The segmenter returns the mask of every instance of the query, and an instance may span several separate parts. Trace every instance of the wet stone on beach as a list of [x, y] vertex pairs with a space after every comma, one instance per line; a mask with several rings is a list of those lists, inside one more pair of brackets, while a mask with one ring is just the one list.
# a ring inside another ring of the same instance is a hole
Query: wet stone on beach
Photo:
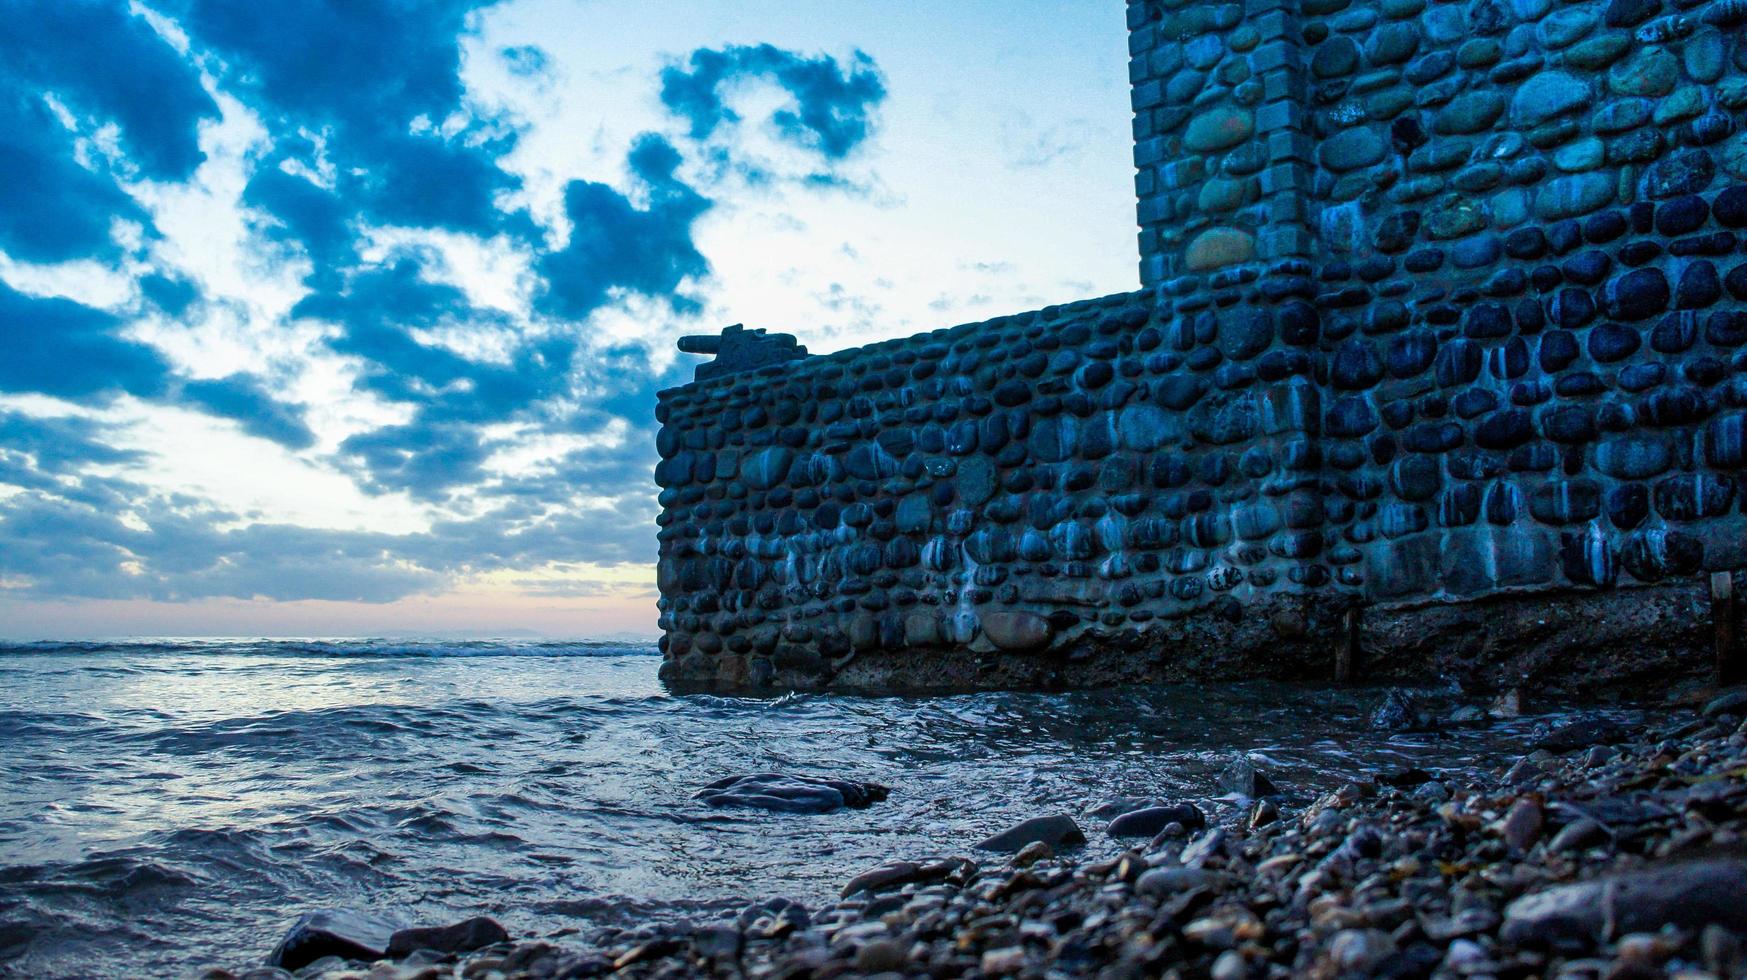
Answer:
[[888, 798], [890, 789], [878, 784], [774, 773], [762, 773], [724, 778], [710, 784], [696, 794], [696, 798], [713, 807], [749, 807], [789, 813], [822, 814], [845, 808], [862, 809]]
[[1004, 831], [979, 842], [976, 847], [981, 850], [1016, 852], [1031, 843], [1041, 841], [1054, 849], [1084, 843], [1086, 838], [1072, 818], [1064, 814], [1055, 814], [1026, 820]]
[[366, 961], [378, 960], [387, 956], [393, 936], [402, 928], [403, 923], [380, 915], [345, 909], [312, 911], [300, 917], [267, 957], [266, 964], [294, 971], [327, 957]]
[[1197, 830], [1206, 825], [1206, 818], [1200, 809], [1188, 802], [1167, 805], [1151, 806], [1123, 813], [1115, 817], [1106, 828], [1106, 833], [1112, 837], [1154, 837], [1174, 823], [1188, 830]]

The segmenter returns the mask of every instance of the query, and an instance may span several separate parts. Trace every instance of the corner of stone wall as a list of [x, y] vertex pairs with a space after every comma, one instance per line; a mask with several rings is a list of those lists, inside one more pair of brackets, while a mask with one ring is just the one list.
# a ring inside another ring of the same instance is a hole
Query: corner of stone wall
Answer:
[[1729, 0], [1459, 0], [1133, 0], [1128, 4], [1142, 290], [701, 381], [661, 397], [661, 594], [669, 680], [736, 688], [1044, 685], [1166, 678], [1328, 676], [1336, 643], [1390, 677], [1442, 671], [1515, 683], [1678, 667], [1692, 647], [1701, 577], [1747, 567], [1747, 34], [1747, 4]]
[[1175, 278], [1312, 255], [1310, 200], [1315, 148], [1305, 130], [1306, 72], [1293, 0], [1247, 0], [1243, 3], [1191, 4], [1176, 0], [1133, 0], [1128, 6], [1141, 281], [1154, 288]]

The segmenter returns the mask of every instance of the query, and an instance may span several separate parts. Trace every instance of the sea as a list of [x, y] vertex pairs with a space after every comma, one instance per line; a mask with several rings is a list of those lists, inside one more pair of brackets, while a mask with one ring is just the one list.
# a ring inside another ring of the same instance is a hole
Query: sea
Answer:
[[[1074, 693], [982, 693], [916, 698], [790, 694], [760, 698], [670, 694], [659, 684], [654, 644], [555, 640], [193, 639], [0, 644], [0, 974], [31, 977], [196, 976], [206, 967], [256, 964], [304, 911], [355, 908], [431, 925], [487, 913], [517, 934], [582, 943], [601, 928], [720, 916], [759, 899], [784, 896], [817, 908], [855, 874], [891, 859], [972, 853], [977, 840], [1033, 815], [1085, 810], [1116, 795], [1198, 800], [1211, 810], [1240, 806], [1218, 779], [1235, 757], [1248, 757], [1294, 800], [1384, 772], [1421, 766], [1454, 781], [1518, 757], [1535, 731], [1565, 717], [1559, 710], [1450, 732], [1378, 732], [1367, 723], [1381, 690], [1268, 684], [1138, 687]], [[871, 781], [891, 787], [890, 798], [869, 808], [813, 816], [711, 808], [694, 798], [700, 787], [726, 775], [771, 771]], [[1083, 815], [1091, 857], [1120, 848]]]

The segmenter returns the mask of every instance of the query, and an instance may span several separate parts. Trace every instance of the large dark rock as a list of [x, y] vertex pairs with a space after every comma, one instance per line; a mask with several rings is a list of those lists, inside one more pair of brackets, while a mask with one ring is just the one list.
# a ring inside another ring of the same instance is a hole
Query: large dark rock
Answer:
[[403, 958], [418, 950], [425, 949], [447, 954], [466, 953], [509, 940], [509, 935], [502, 925], [487, 916], [476, 916], [460, 922], [438, 927], [420, 927], [397, 930], [391, 937], [386, 952], [388, 957], [396, 959]]
[[1016, 852], [1033, 842], [1042, 842], [1054, 848], [1085, 843], [1086, 838], [1072, 818], [1064, 813], [1028, 819], [975, 845], [978, 849], [1005, 852]]
[[334, 956], [349, 960], [374, 961], [386, 957], [393, 936], [405, 924], [387, 917], [348, 909], [328, 909], [307, 913], [297, 920], [267, 957], [266, 964], [294, 971], [325, 957]]
[[724, 778], [710, 784], [696, 794], [696, 798], [714, 807], [737, 806], [760, 808], [780, 812], [817, 814], [831, 812], [845, 807], [860, 809], [888, 798], [889, 788], [877, 784], [774, 773], [762, 773]]
[[1668, 865], [1641, 872], [1616, 875], [1557, 887], [1519, 898], [1507, 908], [1501, 936], [1509, 943], [1582, 949], [1627, 933], [1652, 933], [1670, 925], [1693, 931], [1713, 924], [1737, 931], [1747, 930], [1747, 902], [1741, 901], [1743, 882], [1747, 882], [1747, 860], [1726, 858]]

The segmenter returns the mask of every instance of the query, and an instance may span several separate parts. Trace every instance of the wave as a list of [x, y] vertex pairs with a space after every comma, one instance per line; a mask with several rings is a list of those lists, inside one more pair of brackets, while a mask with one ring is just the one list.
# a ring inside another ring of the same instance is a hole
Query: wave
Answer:
[[545, 657], [611, 657], [660, 655], [652, 641], [584, 640], [349, 638], [322, 639], [202, 638], [198, 639], [153, 639], [0, 641], [0, 656], [123, 654], [131, 656], [208, 656], [301, 658], [360, 658]]

